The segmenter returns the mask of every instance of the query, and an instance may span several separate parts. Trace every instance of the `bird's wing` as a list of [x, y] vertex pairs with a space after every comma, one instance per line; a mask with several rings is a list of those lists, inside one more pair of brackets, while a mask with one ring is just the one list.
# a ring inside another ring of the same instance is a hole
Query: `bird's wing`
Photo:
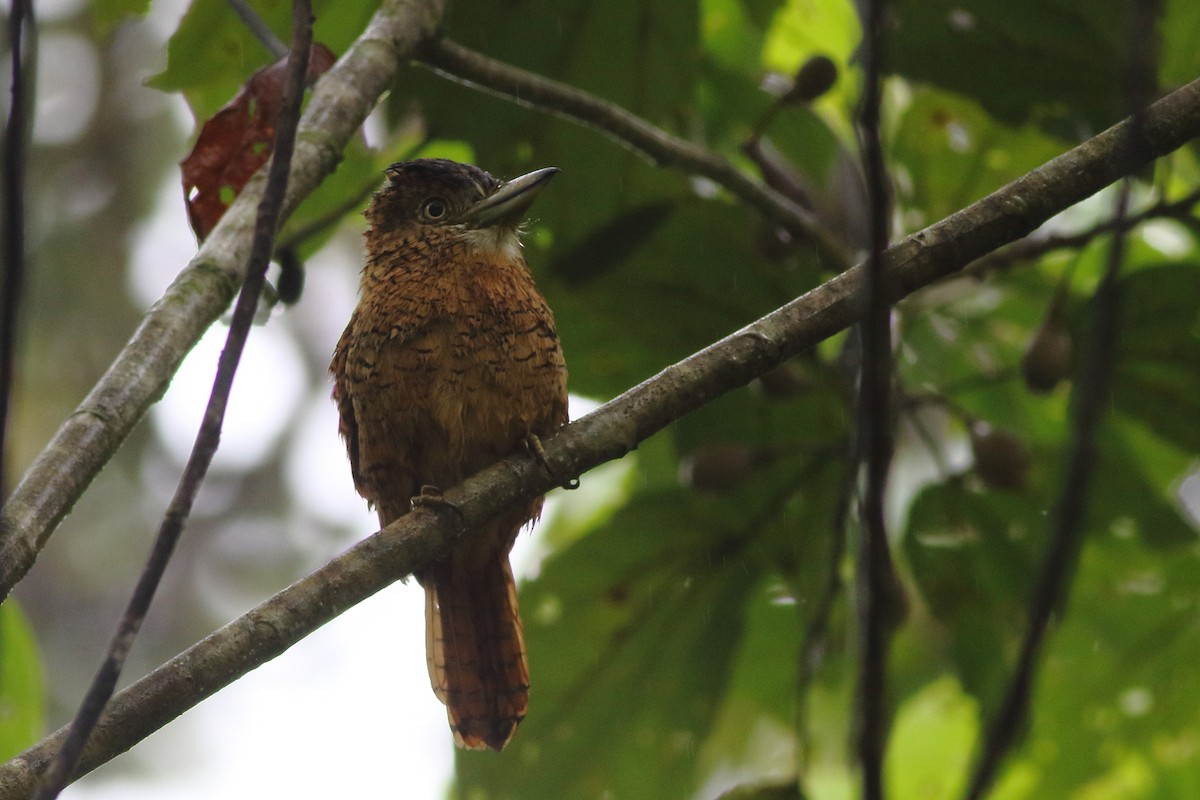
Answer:
[[427, 425], [420, 399], [429, 395], [437, 382], [438, 344], [449, 321], [429, 314], [420, 319], [389, 320], [379, 315], [365, 317], [357, 311], [338, 343], [330, 367], [334, 380], [333, 397], [339, 413], [339, 430], [345, 442], [356, 489], [379, 512], [382, 525], [407, 512], [410, 500], [430, 478], [414, 444], [419, 439], [418, 430]]
[[360, 472], [359, 433], [351, 392], [351, 380], [347, 368], [347, 364], [351, 327], [348, 326], [335, 349], [330, 368], [334, 381], [332, 396], [339, 413], [339, 432], [345, 443], [351, 468], [352, 477], [356, 488], [361, 494], [364, 490]]

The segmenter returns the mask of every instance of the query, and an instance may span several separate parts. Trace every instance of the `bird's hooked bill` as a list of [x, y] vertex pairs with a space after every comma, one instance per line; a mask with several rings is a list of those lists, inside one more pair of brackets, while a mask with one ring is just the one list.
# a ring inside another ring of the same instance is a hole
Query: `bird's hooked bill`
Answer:
[[503, 183], [496, 191], [467, 210], [463, 215], [462, 221], [475, 228], [484, 228], [502, 225], [516, 226], [521, 220], [545, 185], [560, 171], [557, 167], [546, 167], [526, 174]]

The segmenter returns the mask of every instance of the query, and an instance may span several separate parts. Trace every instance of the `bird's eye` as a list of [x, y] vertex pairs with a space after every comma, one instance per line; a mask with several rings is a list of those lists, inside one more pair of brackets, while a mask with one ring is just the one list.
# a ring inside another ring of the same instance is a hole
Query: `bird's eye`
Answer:
[[443, 218], [447, 212], [447, 204], [442, 198], [433, 198], [425, 201], [422, 207], [422, 215], [429, 220], [437, 220]]

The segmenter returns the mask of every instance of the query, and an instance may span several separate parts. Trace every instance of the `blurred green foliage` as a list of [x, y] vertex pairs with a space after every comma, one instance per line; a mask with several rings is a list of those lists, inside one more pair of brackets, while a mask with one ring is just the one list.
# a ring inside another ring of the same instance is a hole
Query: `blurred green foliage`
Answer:
[[[466, 797], [711, 797], [734, 784], [797, 780], [807, 797], [853, 797], [853, 769], [845, 742], [852, 724], [855, 638], [845, 536], [855, 534], [847, 483], [854, 339], [838, 339], [677, 423], [641, 447], [624, 479], [622, 501], [581, 530], [548, 533], [560, 546], [521, 592], [534, 682], [531, 713], [506, 756], [459, 754], [459, 784]], [[1030, 590], [1045, 551], [1067, 451], [1074, 379], [1089, 342], [1090, 296], [1109, 252], [1103, 235], [1085, 246], [929, 288], [896, 307], [899, 455], [892, 507], [894, 551], [911, 605], [889, 664], [895, 714], [887, 771], [891, 798], [957, 797], [978, 741], [1004, 690], [1024, 628]], [[1191, 798], [1200, 793], [1200, 672], [1200, 563], [1196, 558], [1196, 481], [1180, 494], [1200, 450], [1200, 258], [1194, 221], [1172, 228], [1173, 247], [1134, 231], [1125, 272], [1120, 350], [1086, 518], [1087, 537], [1038, 677], [1031, 721], [993, 796], [999, 798], [1066, 797]], [[502, 177], [549, 164], [563, 169], [550, 201], [538, 206], [529, 239], [530, 261], [556, 313], [576, 393], [606, 399], [820, 283], [830, 273], [809, 244], [792, 240], [712, 186], [651, 165], [594, 131], [506, 102], [414, 66], [404, 72], [386, 103], [391, 145], [374, 151], [356, 143], [339, 170], [292, 222], [297, 225], [361, 195], [385, 163], [407, 153], [464, 155]], [[764, 134], [816, 213], [853, 243], [864, 213], [852, 125], [858, 87], [858, 21], [851, 0], [705, 0], [701, 2], [462, 0], [449, 4], [445, 34], [488, 55], [592, 92], [755, 171], [742, 146], [779, 95], [763, 89], [768, 74], [781, 86], [808, 57], [825, 54], [839, 67], [840, 82], [814, 105], [781, 109]], [[1076, 0], [899, 0], [891, 5], [886, 140], [899, 236], [956, 211], [1124, 115], [1125, 6]], [[222, 3], [195, 2], [173, 38], [158, 88], [183, 92], [200, 120], [215, 112], [269, 56]], [[1054, 392], [1034, 394], [1019, 379], [1021, 357], [1063, 281], [1076, 361]], [[1200, 4], [1176, 0], [1163, 6], [1159, 78], [1164, 89], [1200, 74]], [[968, 433], [981, 424], [1014, 434], [1029, 462], [1003, 489], [973, 470]], [[1138, 194], [1139, 208], [1195, 190], [1200, 178], [1194, 148], [1163, 159]], [[373, 3], [317, 2], [317, 37], [339, 53], [360, 30]], [[1064, 215], [1054, 229], [1084, 230], [1110, 213], [1103, 198]], [[280, 35], [286, 33], [287, 2], [253, 3]], [[801, 670], [804, 636], [819, 622], [825, 633]], [[105, 3], [101, 22], [139, 3]]]
[[11, 599], [0, 606], [0, 760], [5, 760], [25, 749], [44, 733], [44, 719], [45, 693], [42, 664], [33, 632], [19, 605]]

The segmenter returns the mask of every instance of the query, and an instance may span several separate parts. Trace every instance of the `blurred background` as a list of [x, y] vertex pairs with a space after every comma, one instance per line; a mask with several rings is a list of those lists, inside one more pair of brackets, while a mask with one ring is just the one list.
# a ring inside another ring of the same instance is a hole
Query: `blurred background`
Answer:
[[[454, 753], [442, 709], [427, 686], [420, 588], [397, 583], [66, 790], [71, 798], [446, 796], [455, 773], [461, 797], [716, 797], [733, 786], [797, 785], [821, 800], [855, 797], [850, 737], [854, 688], [852, 412], [856, 342], [843, 334], [664, 430], [627, 457], [584, 476], [580, 491], [554, 494], [542, 525], [514, 551], [534, 675], [531, 715], [505, 755]], [[896, 307], [898, 451], [888, 498], [889, 522], [909, 609], [889, 663], [896, 713], [889, 743], [888, 789], [895, 798], [958, 797], [982, 729], [998, 705], [1019, 640], [1066, 454], [1071, 393], [1109, 240], [1092, 228], [1112, 212], [1106, 192], [1054, 219], [1038, 240], [1083, 233], [1072, 243], [996, 260], [920, 292]], [[1192, 144], [1138, 177], [1135, 211], [1146, 216], [1129, 241], [1124, 338], [1098, 463], [1087, 546], [1072, 577], [1072, 599], [1040, 671], [1034, 718], [994, 797], [1189, 798], [1200, 794], [1200, 711], [1179, 699], [1200, 696], [1200, 561], [1196, 557], [1200, 396], [1200, 253], [1194, 203], [1152, 214], [1163, 203], [1197, 195], [1200, 155]], [[270, 56], [223, 2], [40, 0], [36, 113], [28, 169], [29, 264], [8, 470], [14, 481], [107, 368], [149, 307], [195, 253], [177, 170], [197, 130]], [[419, 154], [472, 161], [505, 178], [548, 164], [562, 168], [527, 232], [528, 259], [558, 318], [571, 372], [574, 417], [834, 275], [813, 246], [756, 215], [707, 180], [656, 167], [594, 132], [499, 100], [414, 67], [405, 71], [329, 182], [297, 213], [289, 231], [364, 196], [389, 162]], [[864, 211], [852, 123], [859, 85], [857, 12], [851, 0], [495, 3], [459, 0], [445, 18], [449, 35], [492, 56], [587, 89], [725, 157], [808, 208], [853, 251], [861, 246]], [[330, 396], [327, 361], [356, 300], [363, 222], [355, 207], [303, 247], [307, 285], [300, 301], [254, 328], [232, 395], [220, 452], [126, 670], [127, 684], [375, 530], [377, 523], [353, 490]], [[893, 235], [907, 235], [1014, 179], [1123, 116], [1124, 11], [1080, 0], [894, 2], [885, 138], [895, 197]], [[72, 715], [131, 590], [194, 437], [226, 331], [218, 322], [191, 353], [170, 388], [65, 520], [15, 594], [39, 647], [47, 732]], [[1158, 82], [1163, 92], [1200, 74], [1200, 4], [1177, 0], [1159, 9]], [[374, 3], [317, 1], [317, 37], [339, 55], [360, 31]], [[264, 0], [251, 4], [285, 40], [289, 3]]]
[[[23, 349], [9, 466], [15, 479], [100, 376], [148, 309], [195, 252], [196, 241], [187, 221], [177, 164], [189, 150], [195, 121], [182, 96], [150, 88], [145, 81], [165, 68], [166, 43], [187, 9], [186, 2], [154, 2], [145, 17], [101, 32], [89, 3], [63, 0], [37, 3], [39, 71], [29, 178], [31, 272], [23, 312]], [[343, 229], [307, 267], [309, 302], [254, 329], [240, 370], [215, 464], [127, 668], [123, 686], [378, 528], [352, 487], [326, 372], [332, 348], [356, 301], [361, 218], [349, 214]], [[155, 736], [142, 747], [67, 789], [66, 797], [369, 796], [400, 766], [415, 797], [439, 797], [448, 782], [453, 754], [442, 708], [429, 690], [425, 672], [422, 592], [404, 584], [359, 606], [274, 664], [269, 664]], [[227, 329], [218, 323], [195, 348], [163, 398], [68, 517], [16, 593], [41, 647], [47, 690], [47, 731], [72, 716], [123, 609], [198, 428]], [[273, 734], [260, 723], [269, 718], [281, 723]], [[318, 766], [354, 763], [352, 771]]]

